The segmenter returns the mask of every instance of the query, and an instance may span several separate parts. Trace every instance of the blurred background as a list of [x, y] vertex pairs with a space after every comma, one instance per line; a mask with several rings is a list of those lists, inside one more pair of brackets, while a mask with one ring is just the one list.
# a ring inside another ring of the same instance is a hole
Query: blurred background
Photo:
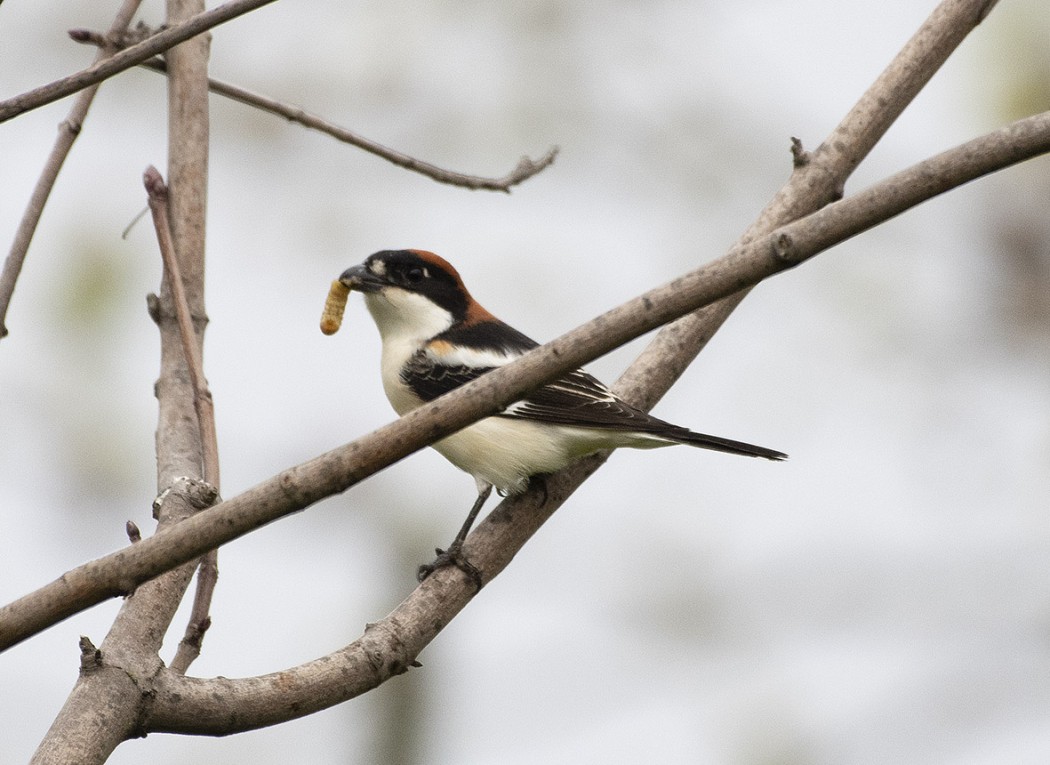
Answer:
[[[1048, 763], [1050, 755], [1050, 162], [1042, 158], [942, 197], [756, 288], [655, 412], [672, 422], [790, 452], [783, 465], [680, 449], [619, 453], [547, 524], [514, 561], [420, 657], [424, 666], [362, 698], [290, 724], [219, 740], [156, 735], [122, 744], [111, 763], [515, 763]], [[279, 2], [214, 31], [212, 75], [300, 106], [390, 146], [451, 169], [496, 177], [556, 144], [562, 151], [554, 166], [507, 195], [446, 187], [284, 121], [213, 96], [206, 369], [216, 405], [226, 497], [393, 419], [378, 382], [379, 337], [354, 295], [341, 334], [323, 337], [316, 325], [330, 279], [379, 248], [422, 247], [447, 256], [485, 306], [540, 341], [552, 338], [602, 311], [723, 253], [790, 174], [789, 136], [816, 147], [936, 5], [935, 1], [521, 2]], [[34, 239], [0, 345], [0, 600], [6, 602], [126, 543], [125, 520], [151, 529], [158, 342], [144, 299], [160, 285], [160, 260], [149, 219], [120, 234], [145, 204], [142, 169], [166, 164], [165, 78], [137, 69], [104, 83]], [[223, 548], [211, 630], [194, 675], [250, 676], [296, 665], [349, 643], [413, 589], [415, 567], [453, 535], [474, 496], [472, 479], [426, 451], [358, 487]], [[1050, 6], [1040, 0], [1001, 2], [855, 173], [847, 193], [1009, 120], [1050, 108]], [[100, 642], [120, 604], [109, 602], [0, 655], [0, 760], [27, 761], [76, 680], [78, 635]], [[69, 27], [107, 28], [118, 3], [5, 3], [0, 10], [0, 96], [4, 99], [88, 65], [95, 52], [67, 40]], [[0, 124], [0, 237], [5, 253], [69, 100]], [[645, 338], [589, 367], [611, 382], [643, 346]], [[149, 1], [140, 18], [159, 24], [163, 4]], [[164, 658], [169, 661], [186, 622], [178, 616]]]

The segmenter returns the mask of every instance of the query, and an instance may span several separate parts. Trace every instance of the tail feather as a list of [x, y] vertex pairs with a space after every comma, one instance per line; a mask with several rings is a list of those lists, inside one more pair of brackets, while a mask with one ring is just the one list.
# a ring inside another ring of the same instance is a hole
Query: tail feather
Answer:
[[739, 441], [698, 433], [686, 429], [682, 429], [669, 435], [676, 441], [680, 443], [721, 452], [745, 456], [758, 457], [776, 461], [782, 461], [788, 458], [787, 454], [771, 449]]

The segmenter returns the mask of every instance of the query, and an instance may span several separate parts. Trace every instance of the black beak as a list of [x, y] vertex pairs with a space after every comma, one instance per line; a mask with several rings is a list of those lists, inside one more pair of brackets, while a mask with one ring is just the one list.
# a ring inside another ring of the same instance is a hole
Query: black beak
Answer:
[[339, 278], [339, 282], [350, 289], [365, 292], [375, 292], [386, 286], [386, 282], [372, 273], [363, 265], [356, 265], [345, 270]]

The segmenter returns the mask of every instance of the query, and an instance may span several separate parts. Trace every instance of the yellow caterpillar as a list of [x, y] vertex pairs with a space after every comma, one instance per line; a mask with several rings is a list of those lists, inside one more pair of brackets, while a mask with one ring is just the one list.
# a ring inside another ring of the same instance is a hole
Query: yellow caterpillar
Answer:
[[325, 301], [320, 323], [320, 329], [324, 334], [329, 335], [336, 333], [341, 325], [344, 311], [350, 290], [350, 288], [338, 280], [333, 280], [328, 295]]

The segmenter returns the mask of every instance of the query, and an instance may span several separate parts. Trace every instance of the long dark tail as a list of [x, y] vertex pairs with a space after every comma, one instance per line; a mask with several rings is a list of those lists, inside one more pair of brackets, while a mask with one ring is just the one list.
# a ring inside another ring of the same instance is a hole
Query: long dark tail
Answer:
[[747, 443], [719, 437], [694, 432], [683, 428], [670, 434], [676, 442], [711, 450], [744, 456], [759, 457], [776, 461], [782, 461], [787, 459], [788, 455], [778, 451]]

